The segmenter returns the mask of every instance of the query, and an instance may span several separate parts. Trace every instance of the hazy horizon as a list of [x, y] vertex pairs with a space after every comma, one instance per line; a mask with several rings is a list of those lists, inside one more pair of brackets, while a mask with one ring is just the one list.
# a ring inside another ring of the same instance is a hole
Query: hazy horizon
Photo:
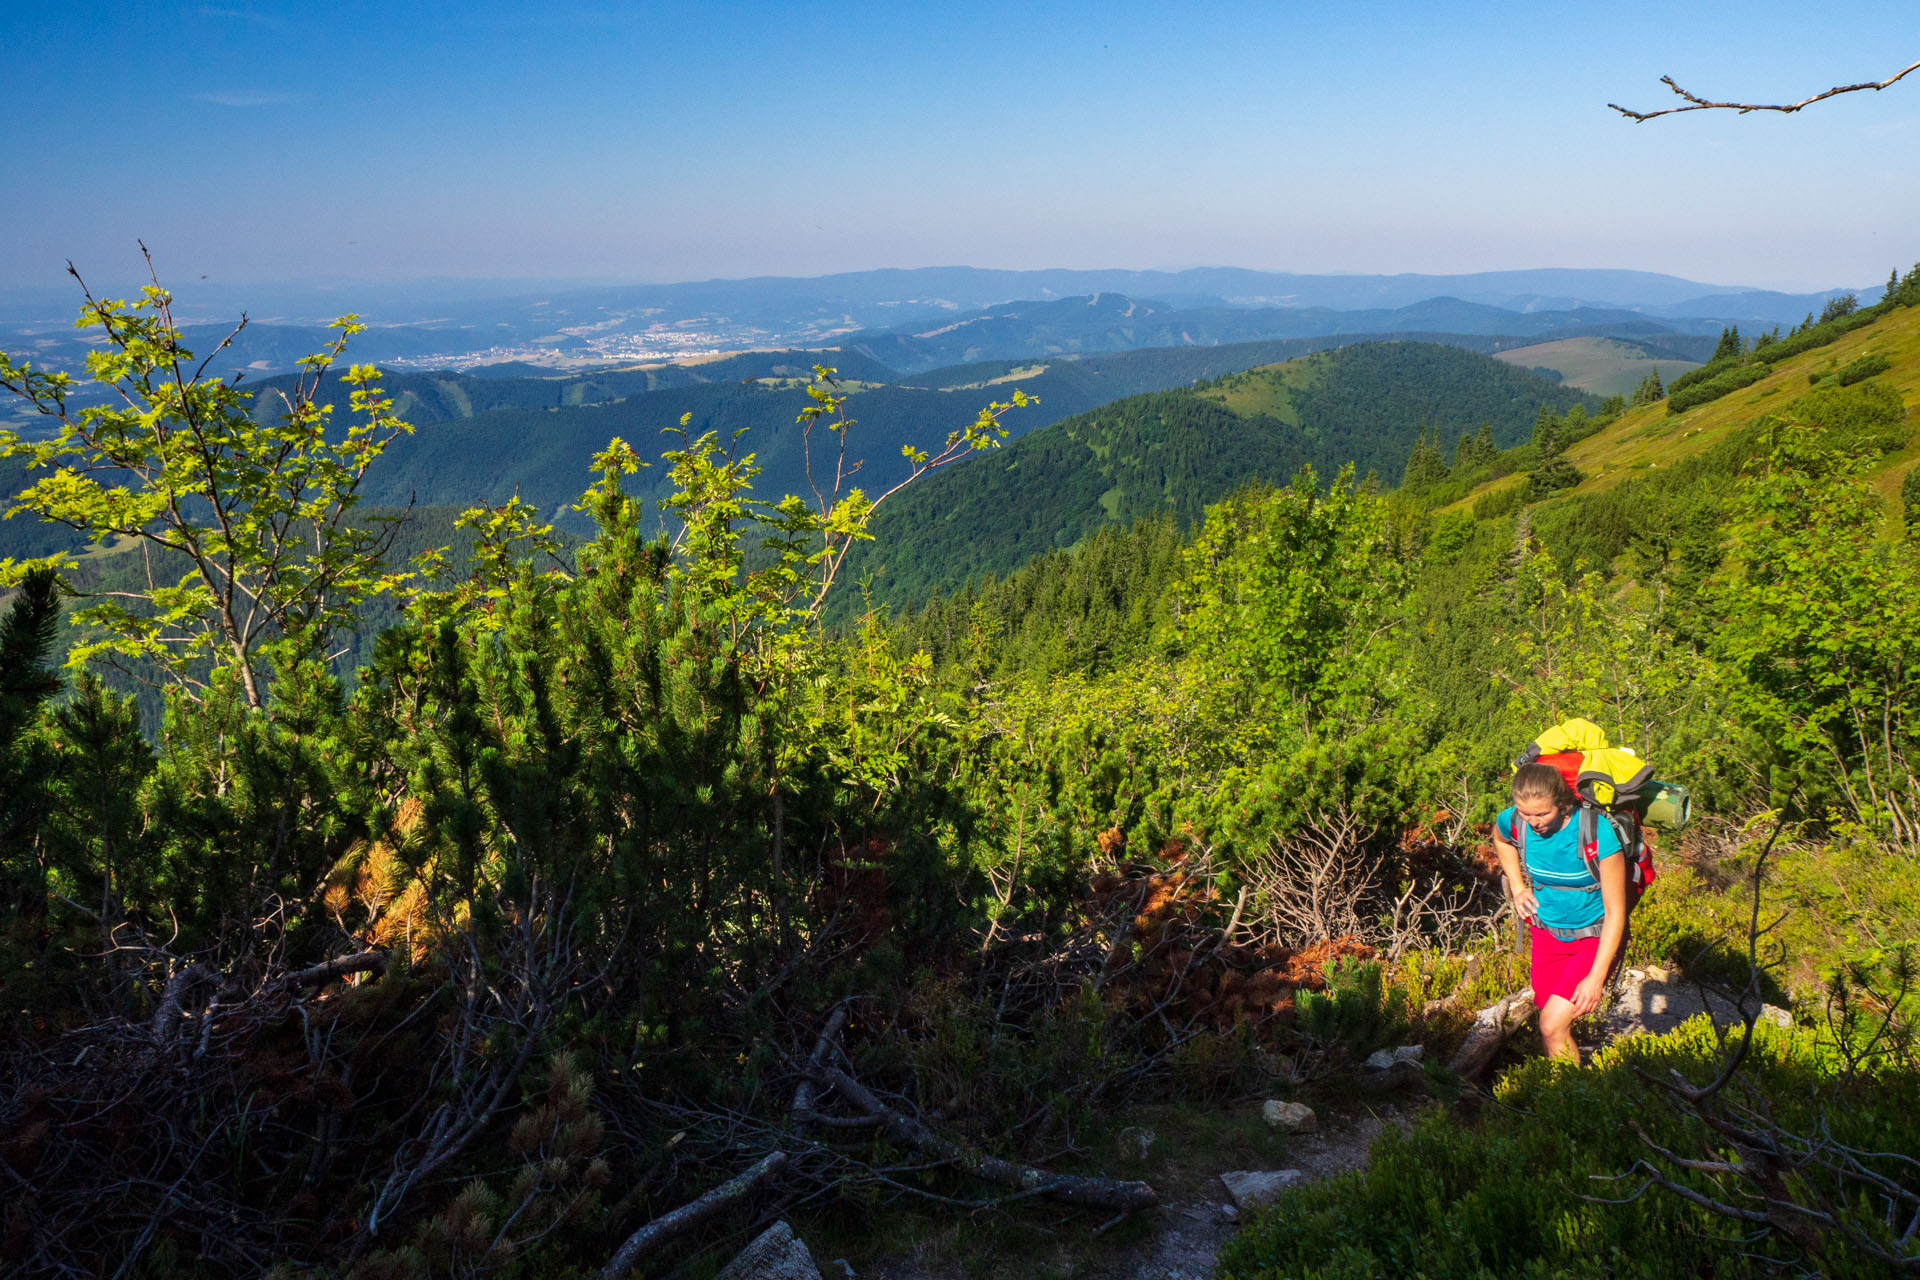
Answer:
[[292, 4], [160, 4], [133, 9], [95, 3], [10, 5], [0, 20], [11, 72], [0, 92], [14, 141], [0, 183], [11, 226], [0, 251], [0, 289], [61, 287], [67, 258], [109, 289], [137, 279], [143, 238], [168, 284], [342, 288], [504, 280], [535, 288], [797, 277], [959, 262], [990, 270], [1168, 270], [1196, 262], [1307, 274], [1437, 275], [1550, 267], [1644, 271], [1791, 292], [1862, 286], [1920, 257], [1920, 173], [1900, 159], [1920, 136], [1920, 78], [1786, 116], [1701, 112], [1634, 125], [1607, 108], [1673, 102], [1660, 75], [1710, 95], [1775, 102], [1895, 72], [1920, 44], [1920, 8], [1890, 0], [1829, 6], [1816, 42], [1804, 38], [1805, 10], [1780, 0], [1697, 6], [1682, 15], [1643, 0], [1583, 11], [1482, 2], [1440, 7], [1399, 0], [1336, 10], [1244, 2], [1179, 13], [1135, 3], [905, 9], [872, 3], [558, 7], [336, 4], [320, 23]]

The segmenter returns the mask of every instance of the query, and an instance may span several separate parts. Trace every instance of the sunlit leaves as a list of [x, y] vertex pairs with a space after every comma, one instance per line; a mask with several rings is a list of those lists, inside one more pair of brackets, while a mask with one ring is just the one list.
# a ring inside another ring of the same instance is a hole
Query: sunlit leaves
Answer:
[[[292, 637], [316, 649], [351, 618], [358, 602], [397, 583], [381, 562], [387, 540], [379, 525], [351, 519], [363, 474], [393, 439], [412, 429], [395, 417], [372, 366], [354, 366], [344, 374], [355, 419], [342, 430], [333, 424], [333, 407], [319, 400], [321, 381], [362, 326], [350, 315], [333, 322], [340, 335], [326, 350], [303, 358], [296, 388], [281, 395], [280, 413], [255, 419], [251, 393], [206, 373], [180, 341], [169, 294], [155, 283], [133, 302], [88, 298], [76, 325], [101, 330], [105, 343], [86, 358], [91, 378], [109, 393], [105, 402], [69, 412], [71, 381], [0, 357], [0, 383], [58, 424], [51, 438], [32, 441], [0, 428], [0, 456], [25, 458], [36, 479], [12, 501], [8, 515], [28, 515], [76, 529], [96, 543], [129, 538], [189, 569], [178, 587], [148, 581], [147, 588], [89, 604], [72, 616], [91, 633], [72, 651], [74, 662], [117, 657], [142, 659], [175, 684], [199, 687], [210, 667], [234, 667], [252, 707], [263, 707], [266, 649]], [[39, 561], [0, 565], [0, 581], [14, 581]]]

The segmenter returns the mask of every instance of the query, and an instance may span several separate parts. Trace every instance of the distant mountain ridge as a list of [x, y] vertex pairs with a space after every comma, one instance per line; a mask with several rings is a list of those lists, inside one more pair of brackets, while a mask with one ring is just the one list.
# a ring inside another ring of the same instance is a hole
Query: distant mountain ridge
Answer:
[[[1594, 308], [1523, 313], [1448, 297], [1432, 298], [1397, 309], [1339, 311], [1323, 307], [1242, 309], [1222, 306], [1183, 308], [1113, 292], [1048, 301], [1011, 303], [953, 317], [851, 335], [839, 340], [837, 345], [908, 374], [985, 360], [1058, 357], [1152, 347], [1208, 346], [1251, 341], [1381, 333], [1417, 333], [1516, 338], [1525, 343], [1570, 336], [1640, 338], [1682, 342], [1707, 336], [1627, 310]], [[1712, 322], [1701, 327], [1716, 336], [1721, 326]]]
[[[261, 325], [311, 329], [351, 309], [371, 326], [356, 342], [355, 358], [444, 368], [531, 361], [574, 366], [766, 348], [828, 346], [855, 334], [919, 332], [989, 309], [1114, 294], [1177, 311], [1214, 332], [1214, 342], [1393, 329], [1539, 335], [1577, 323], [1628, 323], [1614, 313], [1629, 313], [1681, 333], [1715, 333], [1728, 322], [1757, 328], [1796, 323], [1843, 289], [1798, 295], [1702, 283], [1660, 273], [1556, 268], [1439, 275], [1315, 275], [1222, 267], [1168, 271], [1059, 269], [1026, 271], [931, 267], [856, 272], [808, 278], [777, 277], [601, 287], [559, 286], [453, 281], [320, 287], [183, 285], [175, 297], [176, 314], [186, 323], [228, 329], [243, 311]], [[69, 341], [77, 296], [44, 289], [0, 291], [0, 348], [19, 353], [41, 343]], [[1459, 320], [1396, 314], [1418, 305], [1480, 318]], [[275, 348], [241, 363], [276, 370], [286, 354]], [[1288, 315], [1250, 326], [1231, 316], [1272, 310]], [[1141, 346], [1185, 340], [1166, 334]], [[1556, 316], [1533, 324], [1507, 317]], [[1497, 308], [1497, 319], [1471, 309]], [[265, 332], [246, 340], [258, 348]]]

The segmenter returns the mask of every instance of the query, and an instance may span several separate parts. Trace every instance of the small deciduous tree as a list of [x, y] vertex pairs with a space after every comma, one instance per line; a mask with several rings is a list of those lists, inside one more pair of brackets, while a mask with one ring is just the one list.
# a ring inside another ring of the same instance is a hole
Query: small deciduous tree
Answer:
[[[1717, 613], [1730, 622], [1714, 632], [1712, 652], [1735, 678], [1731, 686], [1735, 715], [1771, 742], [1782, 777], [1800, 781], [1816, 797], [1911, 853], [1920, 852], [1920, 786], [1909, 768], [1920, 732], [1920, 564], [1912, 543], [1885, 540], [1879, 497], [1858, 475], [1858, 459], [1826, 450], [1800, 423], [1782, 419], [1772, 423], [1767, 456], [1741, 486], [1733, 558], [1715, 592]], [[1811, 791], [1819, 784], [1833, 787], [1826, 795]]]
[[[143, 660], [175, 685], [204, 690], [210, 666], [232, 668], [251, 709], [265, 708], [267, 670], [278, 646], [319, 653], [363, 599], [392, 585], [382, 560], [393, 530], [353, 519], [365, 471], [398, 436], [410, 430], [379, 390], [379, 370], [357, 364], [344, 372], [354, 420], [341, 425], [320, 397], [321, 383], [361, 327], [351, 315], [333, 322], [340, 335], [327, 350], [301, 359], [301, 375], [272, 420], [256, 420], [248, 391], [207, 372], [211, 354], [196, 364], [175, 323], [171, 294], [159, 285], [148, 257], [150, 283], [136, 302], [96, 299], [87, 288], [78, 327], [100, 330], [105, 344], [87, 356], [90, 379], [105, 392], [105, 403], [73, 405], [74, 378], [0, 356], [0, 383], [54, 423], [52, 435], [34, 439], [0, 428], [0, 457], [21, 458], [39, 478], [14, 498], [7, 515], [27, 514], [72, 528], [98, 544], [128, 539], [142, 551], [142, 584], [94, 594], [74, 615], [93, 635], [73, 650], [73, 662]], [[37, 561], [0, 561], [0, 584], [17, 583], [35, 567], [59, 567], [59, 556]], [[244, 316], [222, 348], [247, 324]]]
[[1223, 724], [1248, 717], [1312, 733], [1325, 717], [1353, 715], [1364, 721], [1392, 682], [1383, 662], [1405, 570], [1394, 554], [1384, 501], [1357, 489], [1349, 466], [1322, 493], [1310, 468], [1303, 469], [1285, 489], [1244, 492], [1211, 509], [1189, 552], [1190, 609], [1182, 622], [1203, 679], [1232, 707]]

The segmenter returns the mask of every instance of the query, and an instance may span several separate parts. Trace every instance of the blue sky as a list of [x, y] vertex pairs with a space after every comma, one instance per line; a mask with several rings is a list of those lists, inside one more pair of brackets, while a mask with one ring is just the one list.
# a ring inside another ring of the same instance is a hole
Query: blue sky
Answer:
[[1708, 95], [1778, 101], [1890, 73], [1920, 57], [1920, 5], [1908, 0], [1672, 4], [1424, 3], [778, 4], [144, 4], [0, 0], [6, 146], [0, 152], [0, 287], [60, 284], [67, 257], [103, 280], [129, 279], [142, 237], [167, 277], [232, 283], [470, 277], [618, 282], [942, 265], [1166, 268], [1215, 263], [1295, 271], [1434, 272], [1551, 266], [1627, 267], [1791, 289], [1875, 283], [1920, 255], [1920, 76], [1789, 116], [1698, 113], [1633, 126], [1605, 106], [1663, 104], [1663, 73]]

